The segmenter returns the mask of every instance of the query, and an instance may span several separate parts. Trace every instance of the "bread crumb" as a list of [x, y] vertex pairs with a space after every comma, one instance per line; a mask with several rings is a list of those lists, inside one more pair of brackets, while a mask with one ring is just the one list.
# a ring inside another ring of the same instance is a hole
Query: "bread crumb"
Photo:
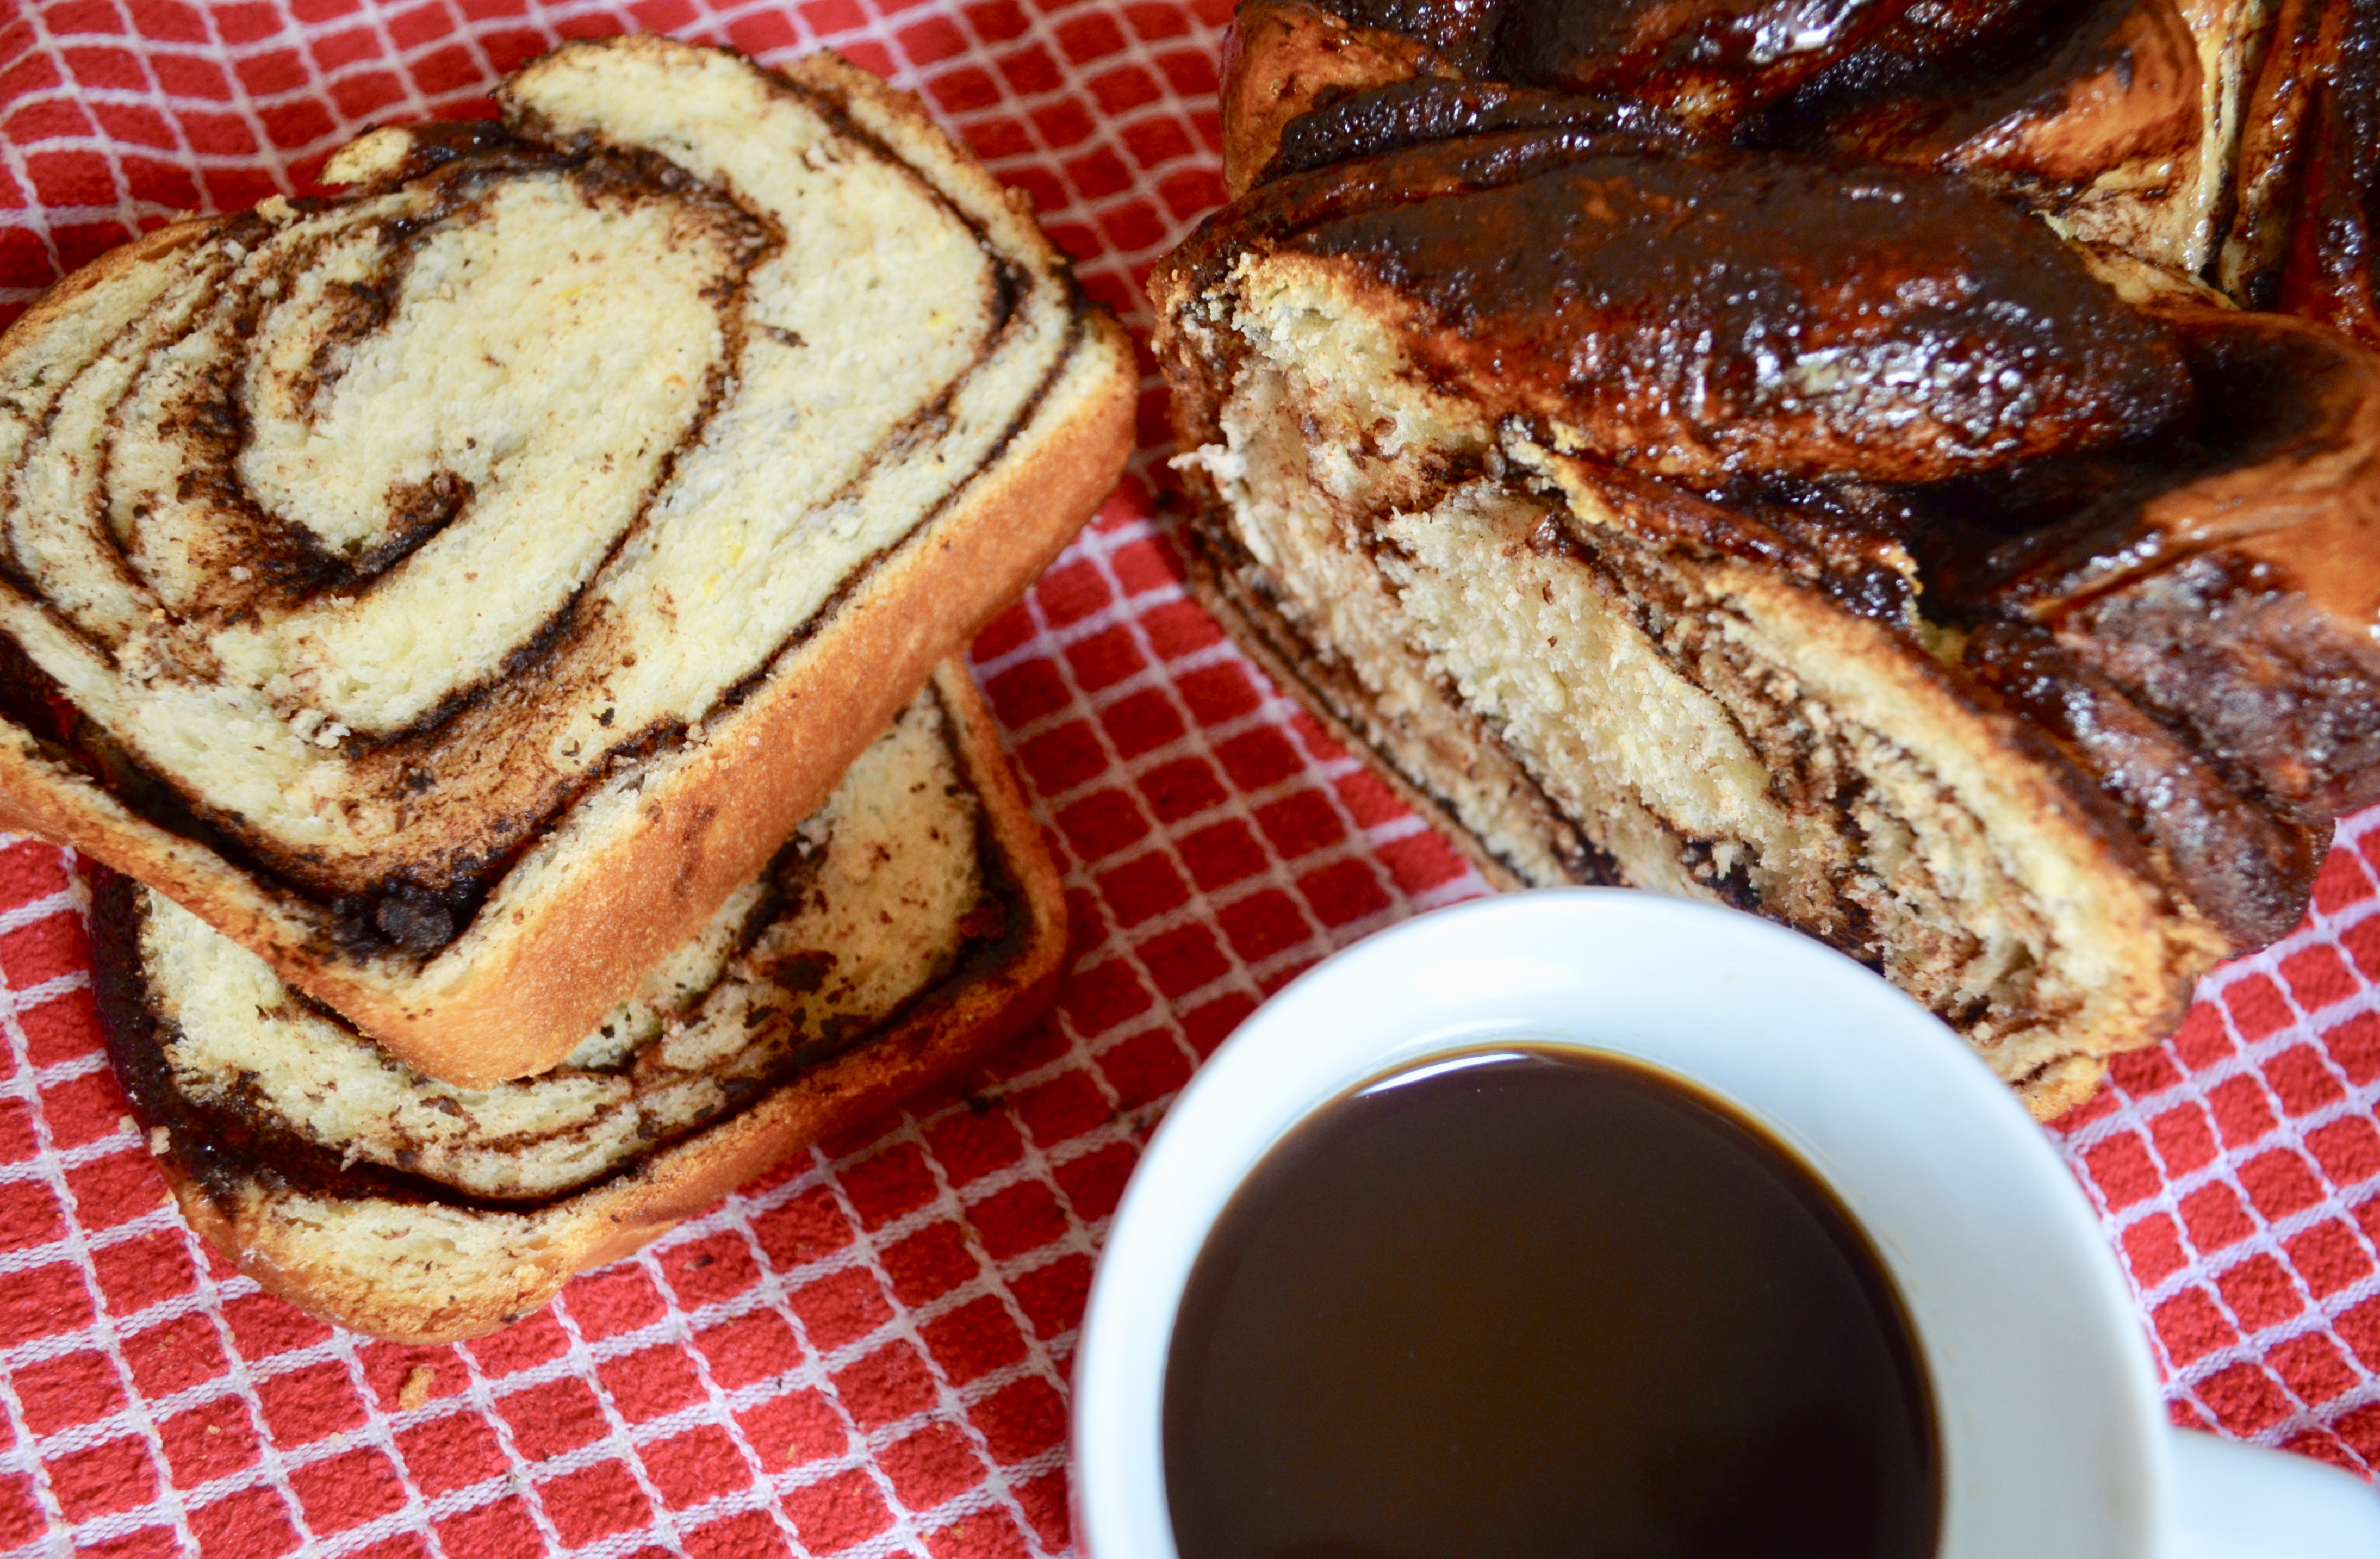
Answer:
[[148, 1137], [148, 1147], [152, 1156], [163, 1157], [170, 1151], [171, 1146], [170, 1133], [166, 1127], [161, 1126], [152, 1128]]
[[417, 1365], [407, 1374], [399, 1389], [398, 1402], [401, 1408], [408, 1411], [419, 1408], [427, 1403], [435, 1382], [435, 1372], [429, 1365]]

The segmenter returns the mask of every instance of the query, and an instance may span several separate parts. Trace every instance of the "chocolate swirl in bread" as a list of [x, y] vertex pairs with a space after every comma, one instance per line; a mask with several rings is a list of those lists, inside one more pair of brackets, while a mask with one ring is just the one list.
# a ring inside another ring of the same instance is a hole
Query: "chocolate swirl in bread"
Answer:
[[0, 816], [68, 838], [171, 893], [432, 1072], [477, 1081], [541, 1067], [755, 867], [929, 668], [1031, 579], [1111, 481], [1129, 442], [1129, 361], [1113, 323], [1084, 301], [1032, 222], [904, 101], [828, 55], [778, 77], [722, 53], [644, 38], [566, 46], [501, 86], [502, 124], [370, 134], [330, 165], [354, 193], [164, 228], [63, 285], [0, 343], [0, 630], [12, 751], [0, 766]]
[[746, 885], [552, 1071], [478, 1090], [425, 1078], [280, 983], [265, 964], [153, 891], [111, 874], [93, 895], [97, 991], [113, 1061], [190, 1221], [269, 1287], [320, 1315], [379, 1334], [435, 1341], [490, 1330], [541, 1302], [575, 1271], [624, 1254], [770, 1163], [976, 1061], [1038, 1015], [1050, 996], [1065, 935], [1057, 877], [998, 754], [988, 713], [962, 667], [949, 665], [856, 762], [827, 804], [802, 823], [766, 871]]
[[[1953, 1023], [2045, 1114], [2086, 1093], [2109, 1050], [2151, 1041], [2178, 1019], [2199, 972], [2294, 925], [2337, 811], [2380, 798], [2380, 363], [2321, 326], [2224, 309], [2153, 268], [2092, 256], [1962, 177], [1875, 163], [1711, 146], [1686, 133], [1553, 113], [1535, 128], [1446, 129], [1460, 115], [1515, 112], [1463, 83], [1407, 85], [1409, 140], [1349, 107], [1338, 119], [1365, 154], [1262, 182], [1167, 259], [1152, 284], [1187, 474], [1206, 511], [1189, 530], [1205, 590], [1257, 651], [1472, 840], [1509, 882], [1625, 882], [1757, 908], [1864, 958]], [[1325, 109], [1290, 138], [1324, 139]], [[1412, 106], [1459, 91], [1454, 112]]]

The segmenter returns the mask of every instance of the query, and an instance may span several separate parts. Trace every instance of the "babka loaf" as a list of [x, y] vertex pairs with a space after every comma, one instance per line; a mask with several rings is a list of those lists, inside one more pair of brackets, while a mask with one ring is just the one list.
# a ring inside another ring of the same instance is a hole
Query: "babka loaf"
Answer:
[[[1318, 133], [1396, 125], [1403, 136], [1545, 119], [1586, 98], [1619, 105], [1639, 126], [1659, 121], [1700, 140], [1758, 149], [1853, 154], [1897, 165], [1957, 173], [2042, 214], [2066, 234], [2191, 276], [2207, 268], [2223, 233], [2243, 101], [2270, 12], [2263, 0], [1247, 0], [1236, 13], [1223, 81], [1225, 186], [1237, 196], [1279, 155], [1294, 167]], [[1318, 109], [1331, 119], [1283, 142], [1290, 123]], [[1471, 92], [1412, 95], [1412, 82], [1471, 85]]]
[[2294, 926], [2338, 812], [2380, 798], [2380, 362], [2320, 324], [2235, 311], [2157, 266], [2088, 252], [1974, 182], [1929, 168], [1718, 145], [1625, 105], [1489, 100], [1470, 81], [1408, 83], [1398, 119], [1312, 114], [1289, 127], [1308, 170], [1278, 172], [1207, 223], [1154, 274], [1157, 336], [1197, 514], [1187, 529], [1200, 587], [1244, 639], [1515, 883], [1621, 882], [1758, 909], [1865, 960], [1950, 1022], [2045, 1115], [2087, 1094], [2109, 1053], [2168, 1032], [2201, 972]]
[[772, 860], [548, 1073], [478, 1090], [427, 1078], [280, 982], [267, 965], [152, 889], [110, 875], [93, 895], [97, 991], [113, 1062], [190, 1224], [272, 1292], [344, 1326], [413, 1342], [484, 1334], [542, 1304], [574, 1272], [619, 1258], [809, 1142], [966, 1070], [1039, 1014], [1052, 993], [1065, 939], [1063, 902], [1055, 871], [1000, 755], [990, 718], [963, 667], [951, 664], [859, 758], [824, 807], [800, 824]]
[[637, 36], [565, 45], [498, 88], [501, 122], [372, 131], [334, 157], [325, 176], [352, 193], [165, 226], [63, 282], [0, 340], [0, 821], [64, 840], [164, 893], [428, 1075], [472, 1087], [545, 1069], [757, 872], [931, 670], [1023, 591], [1110, 489], [1130, 448], [1136, 373], [1119, 326], [1083, 298], [1026, 212], [903, 96], [826, 54], [772, 74], [732, 54]]

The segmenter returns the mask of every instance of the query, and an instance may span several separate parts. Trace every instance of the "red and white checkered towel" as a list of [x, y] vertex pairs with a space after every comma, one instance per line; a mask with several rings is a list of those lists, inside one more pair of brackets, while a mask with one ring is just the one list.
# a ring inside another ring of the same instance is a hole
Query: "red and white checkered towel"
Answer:
[[[77, 869], [46, 845], [0, 842], [0, 1552], [381, 1555], [897, 1553], [965, 1559], [1066, 1552], [1066, 1371], [1099, 1236], [1155, 1117], [1197, 1064], [1265, 994], [1330, 950], [1417, 910], [1484, 891], [1462, 860], [1271, 688], [1184, 593], [1144, 478], [1164, 416], [1150, 377], [1136, 473], [1028, 599], [978, 641], [975, 660], [1068, 873], [1076, 953], [1056, 1018], [988, 1073], [803, 1157], [625, 1262], [575, 1281], [549, 1310], [479, 1344], [422, 1349], [358, 1341], [264, 1297], [185, 1232], [126, 1115], [95, 1035]], [[1214, 58], [1229, 0], [37, 0], [0, 20], [0, 321], [58, 275], [181, 208], [233, 209], [301, 186], [331, 151], [369, 122], [476, 114], [493, 78], [567, 36], [658, 29], [781, 60], [824, 43], [921, 94], [1002, 178], [1028, 191], [1091, 291], [1142, 325], [1146, 268], [1219, 199]], [[2307, 925], [2275, 949], [2221, 971], [2174, 1042], [2127, 1059], [2099, 1098], [2054, 1128], [2131, 1274], [2177, 1417], [2371, 1472], [2380, 1456], [2380, 812], [2345, 827]]]

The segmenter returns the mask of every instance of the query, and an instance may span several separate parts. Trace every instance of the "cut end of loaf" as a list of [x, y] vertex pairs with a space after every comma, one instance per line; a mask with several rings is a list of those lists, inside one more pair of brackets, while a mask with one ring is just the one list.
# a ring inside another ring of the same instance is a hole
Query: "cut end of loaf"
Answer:
[[1818, 936], [1873, 967], [1941, 1016], [2045, 1115], [2086, 1097], [2111, 1051], [2151, 1041], [2179, 1020], [2192, 980], [2226, 951], [2224, 940], [2165, 886], [2092, 788], [1933, 653], [1913, 613], [1845, 610], [1839, 593], [1756, 563], [1648, 542], [1637, 489], [1488, 421], [1411, 371], [1371, 298], [1300, 255], [1242, 259], [1221, 287], [1164, 301], [1176, 351], [1200, 362], [1206, 441], [1184, 459], [1213, 500], [1191, 530], [1205, 590], [1377, 757], [1526, 883], [1620, 883], [1751, 909]]

